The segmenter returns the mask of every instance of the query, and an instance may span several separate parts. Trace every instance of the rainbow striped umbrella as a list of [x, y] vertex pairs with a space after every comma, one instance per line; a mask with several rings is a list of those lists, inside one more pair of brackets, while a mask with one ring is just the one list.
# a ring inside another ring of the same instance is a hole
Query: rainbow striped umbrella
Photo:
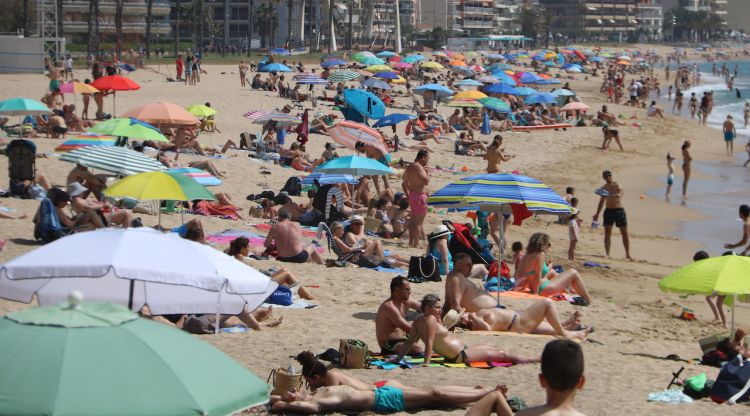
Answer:
[[79, 135], [73, 136], [54, 149], [55, 152], [63, 153], [89, 146], [114, 146], [116, 139], [111, 136], [88, 133], [84, 133]]
[[187, 167], [179, 167], [175, 168], [168, 169], [168, 173], [178, 173], [191, 178], [201, 185], [206, 186], [217, 186], [222, 184], [223, 181], [207, 172], [197, 168]]
[[355, 144], [359, 141], [370, 144], [375, 146], [385, 153], [389, 152], [381, 134], [376, 130], [363, 124], [350, 121], [340, 121], [333, 126], [327, 129], [330, 136], [334, 141], [350, 149], [355, 150]]

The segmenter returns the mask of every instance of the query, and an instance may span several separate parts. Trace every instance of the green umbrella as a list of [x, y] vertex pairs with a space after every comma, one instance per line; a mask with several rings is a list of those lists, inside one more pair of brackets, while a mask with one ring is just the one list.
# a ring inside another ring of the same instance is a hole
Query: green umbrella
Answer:
[[134, 118], [114, 118], [95, 125], [87, 130], [89, 132], [107, 135], [144, 140], [160, 141], [164, 142], [169, 141], [157, 128], [149, 124]]
[[79, 303], [72, 298], [72, 305], [57, 305], [33, 308], [9, 314], [0, 319], [0, 361], [3, 369], [0, 375], [0, 415], [228, 415], [268, 402], [270, 387], [259, 378], [208, 343], [181, 331], [150, 320], [141, 319], [123, 307], [107, 303]]
[[191, 114], [197, 117], [206, 117], [211, 116], [217, 114], [217, 111], [214, 109], [205, 105], [191, 105], [185, 109]]

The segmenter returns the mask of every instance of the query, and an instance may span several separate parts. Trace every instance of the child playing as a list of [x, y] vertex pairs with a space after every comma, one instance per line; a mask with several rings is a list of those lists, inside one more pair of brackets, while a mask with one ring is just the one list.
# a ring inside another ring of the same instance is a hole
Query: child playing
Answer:
[[668, 202], [670, 195], [672, 186], [674, 182], [674, 169], [673, 162], [676, 158], [671, 155], [671, 153], [667, 153], [666, 159], [668, 171], [666, 194], [665, 196]]
[[[583, 389], [585, 382], [583, 353], [579, 344], [568, 339], [558, 339], [548, 343], [543, 350], [541, 361], [541, 373], [539, 377], [540, 384], [546, 391], [547, 399], [545, 405], [534, 407], [519, 411], [516, 416], [580, 416], [584, 415], [573, 407], [577, 390]], [[488, 394], [474, 405], [465, 415], [470, 416], [483, 416], [495, 413], [501, 416], [509, 416], [513, 414], [505, 399], [506, 387], [502, 386], [501, 390]]]
[[522, 242], [517, 241], [512, 244], [511, 249], [512, 249], [514, 266], [514, 271], [519, 269], [518, 268], [521, 260], [525, 253]]
[[568, 218], [569, 235], [569, 239], [568, 260], [575, 260], [575, 249], [579, 236], [580, 224], [582, 221], [579, 217], [580, 211], [576, 209]]
[[[714, 323], [722, 323], [723, 326], [726, 327], [726, 318], [724, 312], [723, 307], [725, 296], [711, 295], [705, 297], [708, 304], [714, 315]], [[697, 261], [703, 260], [709, 258], [709, 254], [702, 250], [695, 253], [692, 260]], [[716, 297], [715, 302], [711, 299]]]

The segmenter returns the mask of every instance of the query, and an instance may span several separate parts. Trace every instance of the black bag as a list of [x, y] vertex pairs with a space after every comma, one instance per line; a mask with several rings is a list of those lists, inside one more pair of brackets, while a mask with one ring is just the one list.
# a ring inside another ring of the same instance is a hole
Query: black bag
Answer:
[[301, 196], [302, 187], [301, 180], [296, 176], [291, 176], [287, 181], [281, 191], [286, 193], [291, 196]]
[[721, 370], [711, 390], [710, 399], [718, 403], [723, 403], [727, 401], [733, 404], [749, 400], [750, 392], [750, 361], [744, 359], [739, 355], [728, 362], [727, 362]]
[[433, 281], [438, 282], [442, 281], [440, 274], [438, 263], [434, 256], [430, 255], [420, 257], [418, 256], [412, 256], [409, 263], [408, 278], [411, 280]]

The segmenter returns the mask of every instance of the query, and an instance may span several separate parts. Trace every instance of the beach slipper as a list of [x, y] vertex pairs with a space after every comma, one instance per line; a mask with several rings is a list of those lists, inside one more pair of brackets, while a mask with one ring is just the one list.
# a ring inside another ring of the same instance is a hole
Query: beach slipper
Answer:
[[573, 298], [573, 299], [570, 303], [574, 305], [581, 306], [589, 306], [589, 303], [583, 298], [579, 296], [577, 296]]

